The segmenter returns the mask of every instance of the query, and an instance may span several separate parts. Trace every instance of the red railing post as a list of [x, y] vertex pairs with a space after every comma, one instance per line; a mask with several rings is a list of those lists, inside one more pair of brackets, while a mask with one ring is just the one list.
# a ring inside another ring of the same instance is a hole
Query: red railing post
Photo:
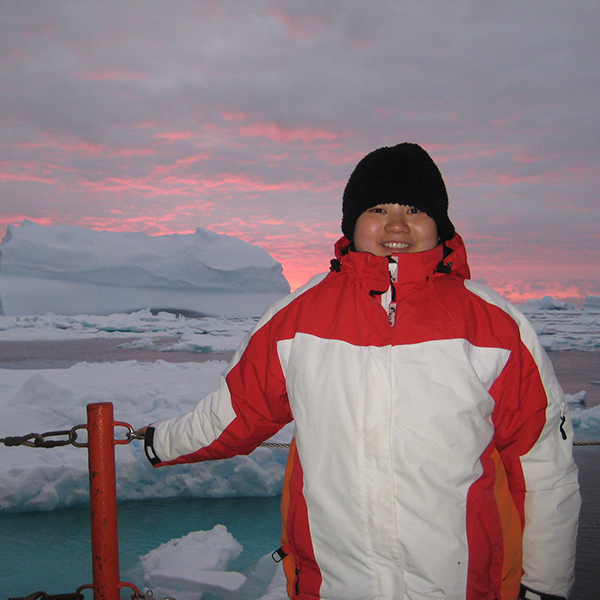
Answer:
[[94, 600], [120, 600], [120, 585], [115, 464], [114, 414], [112, 402], [87, 404], [88, 421], [87, 425], [88, 439], [92, 543], [93, 580]]

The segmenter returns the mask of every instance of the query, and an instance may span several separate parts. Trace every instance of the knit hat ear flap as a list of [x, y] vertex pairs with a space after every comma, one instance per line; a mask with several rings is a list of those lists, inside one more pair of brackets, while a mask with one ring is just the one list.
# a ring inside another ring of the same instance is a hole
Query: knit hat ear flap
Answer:
[[356, 221], [363, 212], [377, 205], [389, 203], [412, 206], [428, 214], [436, 223], [441, 242], [451, 239], [456, 232], [448, 216], [448, 197], [445, 185], [439, 169], [426, 151], [416, 144], [402, 143], [393, 147], [382, 147], [365, 156], [357, 165], [346, 186], [343, 197], [343, 206], [342, 231], [348, 239], [353, 240]]

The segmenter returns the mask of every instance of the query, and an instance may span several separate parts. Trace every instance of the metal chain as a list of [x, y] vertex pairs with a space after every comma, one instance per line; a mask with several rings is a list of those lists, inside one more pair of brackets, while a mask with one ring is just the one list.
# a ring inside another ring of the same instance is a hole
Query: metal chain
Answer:
[[[69, 445], [81, 445], [76, 441], [78, 436], [77, 431], [86, 425], [77, 425], [69, 430], [53, 431], [40, 434], [38, 433], [31, 433], [21, 436], [9, 436], [4, 438], [0, 438], [0, 442], [7, 446], [25, 446], [39, 448], [51, 448]], [[47, 439], [50, 438], [60, 438], [62, 437], [67, 439]]]
[[[4, 438], [0, 438], [0, 443], [8, 447], [25, 446], [36, 448], [51, 448], [72, 445], [76, 447], [88, 447], [87, 442], [78, 442], [78, 430], [83, 429], [87, 429], [87, 425], [81, 424], [75, 426], [69, 430], [52, 431], [43, 433], [31, 433], [21, 436], [8, 436]], [[145, 438], [137, 433], [132, 426], [126, 423], [120, 422], [114, 422], [114, 426], [126, 427], [127, 431], [125, 439], [116, 439], [115, 444], [127, 444], [135, 440], [140, 440]]]
[[282, 443], [268, 442], [264, 442], [259, 445], [260, 447], [273, 448], [278, 448], [285, 449], [290, 447], [290, 443]]
[[[69, 445], [80, 447], [87, 447], [87, 442], [77, 442], [78, 436], [77, 431], [80, 429], [86, 429], [86, 425], [77, 425], [69, 430], [52, 431], [43, 433], [31, 433], [21, 436], [8, 436], [4, 438], [0, 438], [0, 443], [8, 447], [23, 446], [38, 448], [51, 448]], [[136, 432], [131, 425], [123, 422], [115, 422], [114, 425], [127, 428], [126, 438], [122, 440], [114, 440], [118, 444], [127, 444], [135, 440], [144, 440], [144, 436]], [[279, 449], [286, 449], [290, 447], [289, 443], [264, 442], [260, 444], [260, 447]], [[573, 443], [574, 446], [589, 446], [600, 445], [600, 440], [580, 440]], [[60, 438], [60, 436], [67, 439], [47, 439], [50, 438]]]
[[39, 591], [31, 594], [25, 597], [11, 598], [7, 600], [84, 600], [84, 596], [80, 592], [63, 594], [51, 595], [44, 591]]
[[[579, 441], [574, 441], [573, 444], [575, 446], [587, 446], [600, 445], [600, 440], [581, 440]], [[291, 444], [287, 443], [274, 443], [267, 442], [260, 444], [260, 447], [275, 448], [289, 448]]]
[[[75, 593], [71, 593], [51, 595], [44, 591], [35, 592], [25, 597], [18, 597], [10, 598], [7, 600], [86, 600], [82, 592], [87, 589], [91, 590], [95, 589], [92, 584], [84, 584], [79, 587]], [[139, 590], [136, 585], [128, 582], [120, 582], [119, 587], [119, 591], [127, 587], [132, 591], [131, 600], [158, 600], [154, 597], [152, 589], [145, 592]], [[172, 597], [168, 597], [163, 600], [176, 600]]]

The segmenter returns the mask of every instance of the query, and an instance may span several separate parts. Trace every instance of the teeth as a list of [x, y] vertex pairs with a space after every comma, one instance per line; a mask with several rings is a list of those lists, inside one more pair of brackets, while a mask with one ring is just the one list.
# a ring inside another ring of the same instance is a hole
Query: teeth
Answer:
[[411, 246], [411, 244], [400, 242], [383, 242], [381, 245], [388, 248], [395, 249], [402, 249], [407, 248]]

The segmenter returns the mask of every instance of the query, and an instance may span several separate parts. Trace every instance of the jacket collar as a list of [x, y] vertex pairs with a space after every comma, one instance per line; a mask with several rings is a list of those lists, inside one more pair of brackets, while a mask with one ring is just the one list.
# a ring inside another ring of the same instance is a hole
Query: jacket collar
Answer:
[[[452, 239], [425, 252], [392, 254], [391, 258], [398, 263], [398, 285], [426, 283], [435, 277], [439, 277], [449, 273], [462, 278], [470, 278], [470, 274], [464, 244], [460, 235], [456, 234]], [[335, 245], [336, 257], [350, 278], [369, 291], [385, 292], [390, 286], [389, 266], [390, 259], [386, 257], [381, 257], [365, 252], [358, 252], [351, 250], [351, 242], [343, 236]], [[440, 264], [444, 267], [440, 273]]]

